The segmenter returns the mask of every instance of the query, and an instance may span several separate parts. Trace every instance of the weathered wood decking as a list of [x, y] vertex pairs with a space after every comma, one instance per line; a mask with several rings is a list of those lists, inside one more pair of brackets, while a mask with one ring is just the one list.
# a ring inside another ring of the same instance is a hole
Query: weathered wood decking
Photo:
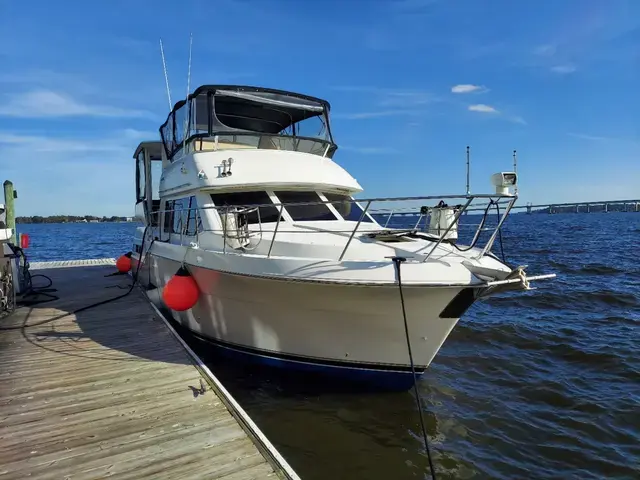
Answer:
[[[207, 384], [216, 385], [194, 362], [187, 351], [137, 288], [123, 299], [75, 314], [66, 314], [83, 306], [124, 293], [131, 280], [128, 276], [104, 277], [116, 269], [106, 266], [83, 266], [78, 268], [37, 269], [32, 275], [43, 273], [51, 277], [59, 300], [18, 309], [12, 316], [0, 321], [0, 479], [36, 478], [40, 479], [137, 478], [172, 478], [276, 479], [292, 473], [286, 462], [279, 462], [277, 452], [248, 426], [243, 412], [233, 408], [226, 391], [215, 393]], [[34, 285], [42, 284], [42, 278], [34, 278]], [[200, 393], [202, 383], [206, 393]]]

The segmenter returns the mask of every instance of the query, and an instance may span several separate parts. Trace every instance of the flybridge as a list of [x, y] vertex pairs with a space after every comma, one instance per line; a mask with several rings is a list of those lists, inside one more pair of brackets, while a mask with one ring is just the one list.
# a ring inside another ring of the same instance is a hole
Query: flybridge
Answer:
[[183, 155], [194, 150], [215, 150], [229, 148], [252, 148], [296, 151], [331, 157], [337, 148], [332, 137], [329, 124], [329, 102], [318, 98], [286, 91], [257, 87], [225, 85], [211, 85], [198, 87], [187, 99], [176, 103], [160, 131], [163, 144], [167, 157], [171, 162], [180, 151]]

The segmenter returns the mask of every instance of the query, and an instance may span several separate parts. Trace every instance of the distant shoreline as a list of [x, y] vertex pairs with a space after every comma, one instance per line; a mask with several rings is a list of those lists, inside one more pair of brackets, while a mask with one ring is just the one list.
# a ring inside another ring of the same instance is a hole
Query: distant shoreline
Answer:
[[62, 215], [57, 215], [53, 216], [20, 216], [16, 217], [16, 224], [49, 224], [72, 223], [134, 223], [133, 217], [125, 217], [117, 216], [105, 217], [107, 216], [100, 217], [89, 215], [82, 216]]

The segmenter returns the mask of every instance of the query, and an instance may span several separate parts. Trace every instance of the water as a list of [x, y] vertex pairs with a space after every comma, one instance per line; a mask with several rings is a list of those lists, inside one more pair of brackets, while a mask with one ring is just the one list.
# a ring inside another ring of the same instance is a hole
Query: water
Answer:
[[[587, 479], [606, 478], [640, 478], [640, 269], [638, 254], [640, 243], [640, 213], [515, 215], [508, 219], [504, 232], [505, 254], [511, 263], [531, 265], [530, 273], [558, 273], [558, 279], [540, 284], [537, 291], [493, 297], [473, 306], [460, 322], [419, 384], [438, 478], [508, 479], [529, 478]], [[274, 371], [270, 369], [230, 363], [211, 355], [195, 340], [190, 341], [269, 438], [304, 479], [402, 479], [429, 478], [414, 398], [411, 393], [364, 393], [344, 385], [331, 384], [315, 376]], [[116, 256], [129, 250], [135, 224], [72, 224], [68, 225], [24, 225], [18, 230], [32, 234], [31, 261]]]

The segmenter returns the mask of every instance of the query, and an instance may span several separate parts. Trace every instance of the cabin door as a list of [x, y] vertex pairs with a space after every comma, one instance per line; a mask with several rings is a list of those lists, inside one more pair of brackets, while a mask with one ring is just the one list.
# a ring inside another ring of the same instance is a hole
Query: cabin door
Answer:
[[158, 227], [159, 223], [159, 209], [160, 203], [159, 188], [160, 178], [162, 171], [162, 159], [160, 153], [157, 148], [150, 148], [144, 147], [139, 149], [136, 159], [136, 217], [146, 225], [154, 227]]
[[143, 221], [145, 225], [149, 225], [149, 219], [146, 204], [146, 183], [147, 171], [145, 159], [146, 155], [146, 149], [140, 149], [136, 157], [136, 205], [135, 209], [136, 219], [139, 221]]

